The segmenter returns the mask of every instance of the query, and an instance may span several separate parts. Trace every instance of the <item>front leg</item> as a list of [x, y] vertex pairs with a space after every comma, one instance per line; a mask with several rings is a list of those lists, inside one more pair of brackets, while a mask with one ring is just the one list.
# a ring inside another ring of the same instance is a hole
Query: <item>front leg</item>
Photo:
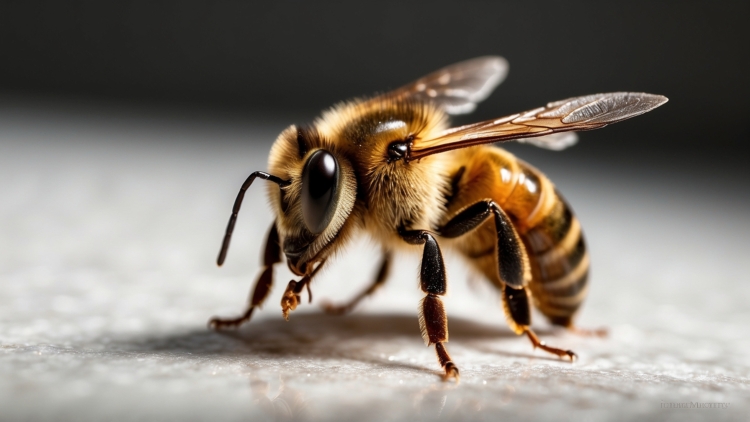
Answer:
[[292, 280], [289, 282], [281, 300], [282, 313], [285, 320], [289, 321], [289, 312], [296, 309], [296, 308], [301, 301], [301, 291], [306, 288], [309, 296], [309, 302], [312, 302], [312, 294], [310, 288], [310, 283], [312, 278], [320, 269], [324, 265], [325, 261], [321, 261], [310, 274], [305, 275], [302, 279], [298, 281]]
[[439, 297], [445, 294], [447, 289], [447, 282], [442, 255], [438, 244], [433, 236], [425, 230], [414, 230], [408, 231], [399, 229], [399, 234], [406, 242], [417, 245], [422, 244], [424, 245], [420, 274], [420, 287], [426, 294], [420, 305], [419, 323], [423, 338], [427, 345], [435, 344], [438, 359], [445, 372], [444, 381], [453, 378], [459, 381], [459, 370], [452, 361], [444, 345], [448, 340], [448, 333], [447, 318], [442, 301]]
[[[267, 236], [263, 259], [264, 269], [257, 281], [251, 296], [246, 310], [241, 316], [234, 318], [224, 318], [214, 317], [208, 322], [209, 327], [215, 330], [232, 329], [237, 328], [244, 323], [250, 320], [255, 308], [260, 307], [267, 297], [273, 284], [273, 265], [281, 261], [281, 254], [278, 231], [274, 221]], [[225, 254], [225, 249], [223, 247], [220, 262]], [[227, 239], [224, 243], [228, 244]]]
[[484, 200], [467, 207], [442, 227], [439, 231], [442, 236], [449, 238], [459, 237], [468, 233], [477, 227], [490, 217], [494, 217], [497, 240], [496, 256], [499, 277], [503, 285], [502, 289], [503, 307], [508, 323], [517, 335], [526, 334], [534, 348], [539, 348], [560, 357], [568, 357], [572, 362], [577, 356], [571, 351], [548, 346], [539, 340], [535, 333], [530, 328], [531, 321], [529, 297], [526, 285], [530, 277], [528, 258], [524, 247], [519, 236], [507, 214], [493, 200]]

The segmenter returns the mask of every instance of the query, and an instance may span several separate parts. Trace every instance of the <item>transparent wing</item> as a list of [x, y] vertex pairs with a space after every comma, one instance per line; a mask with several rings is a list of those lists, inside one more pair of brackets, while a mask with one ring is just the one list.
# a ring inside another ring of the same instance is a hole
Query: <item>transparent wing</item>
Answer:
[[530, 144], [542, 148], [557, 151], [563, 150], [574, 145], [578, 142], [578, 135], [574, 132], [562, 132], [560, 133], [554, 133], [542, 136], [517, 139], [518, 142]]
[[667, 102], [667, 98], [659, 95], [640, 93], [617, 92], [584, 96], [548, 103], [547, 106], [501, 118], [449, 129], [434, 138], [415, 141], [409, 156], [410, 160], [445, 151], [477, 145], [523, 138], [530, 138], [562, 132], [592, 130], [645, 113]]
[[508, 63], [504, 58], [497, 56], [484, 56], [450, 65], [427, 75], [411, 83], [384, 94], [384, 96], [430, 102], [437, 104], [449, 114], [463, 114], [470, 113], [476, 108], [476, 104], [487, 98], [491, 93], [506, 77], [508, 70]]

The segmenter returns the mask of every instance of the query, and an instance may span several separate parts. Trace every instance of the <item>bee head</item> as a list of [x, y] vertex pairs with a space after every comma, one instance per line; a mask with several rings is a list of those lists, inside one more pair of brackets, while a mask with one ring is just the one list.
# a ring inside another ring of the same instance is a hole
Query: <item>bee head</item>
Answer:
[[277, 222], [283, 250], [290, 268], [296, 274], [303, 275], [312, 269], [310, 264], [324, 260], [341, 241], [341, 232], [353, 209], [356, 196], [356, 181], [352, 165], [335, 144], [325, 139], [313, 128], [298, 128], [292, 125], [280, 135], [271, 151], [268, 170], [291, 182], [286, 187], [268, 190], [277, 216]]

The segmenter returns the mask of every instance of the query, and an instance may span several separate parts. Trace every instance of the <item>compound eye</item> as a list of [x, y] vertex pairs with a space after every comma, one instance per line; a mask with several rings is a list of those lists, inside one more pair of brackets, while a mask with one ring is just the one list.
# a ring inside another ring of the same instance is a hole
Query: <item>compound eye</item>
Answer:
[[306, 164], [302, 174], [302, 184], [301, 203], [304, 222], [310, 232], [317, 234], [322, 232], [329, 224], [334, 214], [338, 198], [339, 166], [333, 155], [326, 150], [318, 150], [311, 155]]

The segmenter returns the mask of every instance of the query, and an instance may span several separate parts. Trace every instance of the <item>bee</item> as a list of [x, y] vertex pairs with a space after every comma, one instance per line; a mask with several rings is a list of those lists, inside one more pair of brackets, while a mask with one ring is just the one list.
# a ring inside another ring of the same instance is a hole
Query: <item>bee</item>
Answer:
[[311, 302], [310, 282], [331, 257], [353, 238], [365, 231], [383, 248], [382, 262], [372, 284], [347, 304], [324, 306], [329, 313], [344, 314], [386, 282], [393, 253], [406, 249], [422, 248], [419, 284], [425, 295], [419, 305], [419, 323], [426, 346], [434, 345], [444, 379], [459, 379], [459, 370], [446, 349], [448, 328], [446, 312], [441, 299], [448, 287], [441, 246], [457, 252], [498, 290], [509, 327], [518, 335], [526, 335], [534, 347], [573, 361], [576, 353], [542, 343], [531, 328], [531, 303], [553, 324], [575, 330], [573, 319], [588, 291], [589, 257], [580, 224], [567, 203], [545, 174], [492, 144], [514, 140], [557, 151], [576, 143], [571, 131], [594, 130], [650, 111], [668, 101], [664, 96], [643, 93], [617, 92], [574, 97], [513, 115], [452, 128], [448, 116], [469, 113], [494, 90], [507, 74], [507, 60], [491, 55], [453, 64], [387, 93], [337, 104], [309, 125], [288, 127], [278, 136], [269, 154], [268, 172], [256, 171], [243, 183], [235, 202], [217, 262], [219, 266], [224, 262], [244, 194], [257, 177], [271, 182], [268, 192], [275, 216], [266, 241], [262, 269], [244, 314], [235, 319], [212, 318], [208, 324], [215, 329], [235, 328], [251, 319], [253, 311], [265, 302], [273, 282], [273, 266], [285, 256], [289, 268], [300, 280], [290, 280], [280, 302], [286, 320], [299, 303], [306, 288]]

